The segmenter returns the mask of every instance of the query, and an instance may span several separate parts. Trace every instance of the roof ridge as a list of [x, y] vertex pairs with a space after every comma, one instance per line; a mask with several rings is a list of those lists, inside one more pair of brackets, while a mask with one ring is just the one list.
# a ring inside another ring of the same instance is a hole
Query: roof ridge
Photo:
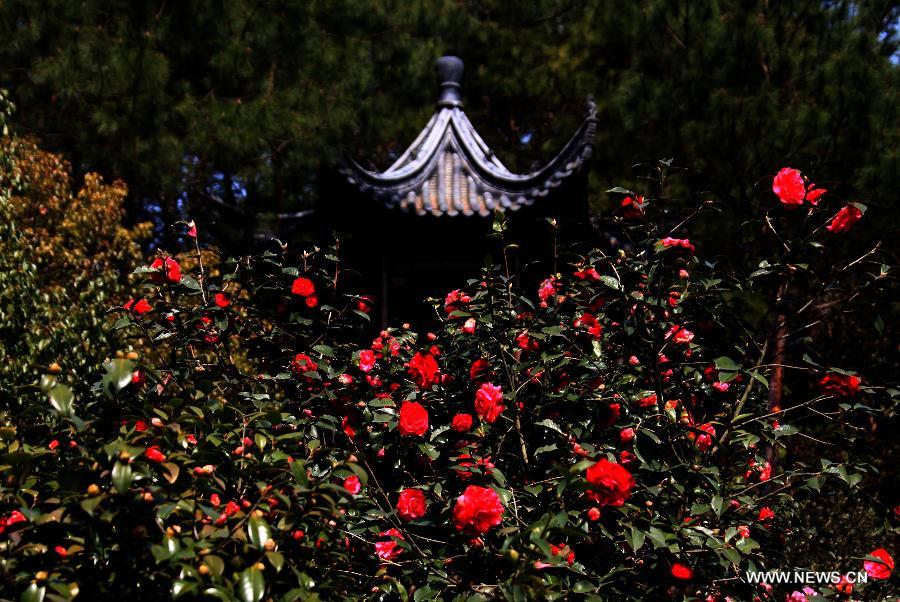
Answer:
[[540, 169], [526, 174], [514, 174], [500, 161], [479, 134], [464, 112], [458, 95], [459, 83], [462, 73], [462, 61], [455, 57], [442, 57], [438, 62], [442, 88], [438, 108], [422, 131], [398, 159], [384, 172], [369, 171], [350, 158], [340, 170], [350, 184], [388, 206], [415, 211], [420, 214], [447, 215], [488, 215], [493, 209], [516, 210], [546, 195], [579, 170], [591, 155], [598, 118], [593, 96], [588, 98], [586, 117], [579, 128], [557, 155]]

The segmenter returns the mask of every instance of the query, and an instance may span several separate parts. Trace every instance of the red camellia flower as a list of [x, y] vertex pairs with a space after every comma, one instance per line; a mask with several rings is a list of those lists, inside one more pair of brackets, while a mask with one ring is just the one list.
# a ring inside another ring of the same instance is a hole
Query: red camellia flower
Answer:
[[314, 284], [310, 279], [303, 277], [298, 277], [293, 282], [291, 290], [292, 294], [307, 297], [313, 295], [315, 292], [315, 288]]
[[679, 325], [672, 325], [665, 336], [665, 339], [672, 338], [675, 343], [684, 344], [690, 343], [694, 337], [694, 333]]
[[447, 294], [445, 298], [444, 308], [446, 313], [450, 314], [459, 309], [458, 303], [464, 305], [469, 303], [471, 299], [469, 296], [457, 289]]
[[833, 373], [828, 373], [820, 380], [819, 385], [823, 393], [839, 396], [852, 396], [858, 393], [859, 387], [861, 380], [858, 376]]
[[425, 496], [422, 490], [413, 488], [407, 488], [400, 492], [396, 507], [399, 516], [404, 520], [408, 521], [420, 518], [425, 515], [427, 508], [427, 504]]
[[361, 490], [362, 486], [358, 476], [352, 475], [345, 478], [343, 482], [343, 487], [353, 495], [357, 495]]
[[552, 278], [546, 278], [540, 285], [538, 291], [538, 296], [542, 302], [546, 302], [547, 299], [557, 293], [557, 282]]
[[817, 205], [819, 198], [826, 193], [827, 189], [816, 189], [815, 184], [810, 183], [808, 187], [800, 171], [786, 166], [780, 170], [773, 179], [772, 189], [782, 203], [789, 206], [795, 206], [802, 205], [805, 200], [812, 205]]
[[576, 328], [586, 328], [589, 334], [595, 338], [599, 338], [601, 336], [603, 328], [597, 319], [595, 315], [589, 312], [585, 312], [573, 321], [573, 326]]
[[312, 360], [309, 356], [303, 353], [298, 353], [292, 361], [291, 366], [292, 370], [296, 373], [301, 374], [308, 372], [314, 372], [318, 369], [318, 364]]
[[473, 362], [470, 368], [470, 377], [474, 380], [482, 374], [490, 370], [490, 365], [488, 361], [484, 359], [478, 359]]
[[485, 383], [477, 390], [475, 398], [475, 408], [478, 415], [481, 419], [489, 423], [494, 423], [505, 407], [502, 403], [503, 394], [501, 387], [493, 385], [492, 383]]
[[380, 533], [380, 536], [388, 539], [384, 541], [375, 542], [376, 553], [378, 557], [384, 560], [391, 560], [397, 557], [403, 552], [403, 548], [398, 545], [397, 539], [404, 540], [403, 536], [399, 530], [395, 528]]
[[623, 217], [627, 219], [639, 218], [644, 215], [644, 210], [643, 208], [645, 205], [643, 196], [638, 196], [634, 198], [627, 196], [622, 201], [620, 205]]
[[868, 555], [879, 559], [879, 561], [868, 560], [864, 561], [864, 568], [867, 574], [874, 579], [884, 580], [889, 578], [894, 568], [895, 564], [893, 559], [885, 549], [879, 548], [869, 553]]
[[626, 450], [622, 450], [619, 454], [618, 458], [618, 462], [624, 466], [629, 464], [633, 462], [637, 459], [636, 455], [630, 451]]
[[691, 568], [683, 564], [679, 563], [674, 563], [671, 569], [671, 573], [674, 578], [681, 580], [688, 580], [692, 579], [694, 574]]
[[18, 510], [13, 510], [10, 514], [8, 518], [5, 519], [5, 526], [9, 527], [10, 526], [20, 523], [26, 522], [29, 520]]
[[166, 457], [159, 448], [158, 446], [152, 446], [145, 450], [144, 454], [147, 459], [153, 462], [158, 463], [164, 462], [166, 459]]
[[716, 434], [715, 429], [711, 424], [706, 423], [697, 427], [704, 433], [698, 434], [693, 432], [689, 433], [689, 438], [694, 439], [695, 444], [699, 451], [703, 452], [710, 448]]
[[855, 223], [861, 219], [862, 213], [860, 209], [852, 205], [847, 205], [839, 211], [826, 228], [829, 231], [836, 234], [848, 231]]
[[593, 266], [589, 266], [582, 269], [573, 272], [573, 274], [577, 279], [582, 280], [589, 280], [600, 281], [600, 275], [598, 271]]
[[695, 248], [693, 244], [687, 239], [677, 239], [670, 237], [666, 237], [659, 242], [666, 248], [673, 247], [678, 247], [683, 248], [693, 253], [695, 252]]
[[473, 422], [473, 418], [470, 414], [460, 413], [452, 417], [451, 426], [452, 430], [462, 433], [471, 429]]
[[214, 295], [214, 303], [219, 307], [225, 308], [229, 306], [231, 302], [227, 294], [219, 292]]
[[835, 590], [840, 593], [846, 596], [852, 595], [853, 587], [853, 583], [848, 579], [847, 575], [842, 575], [839, 580], [837, 584], [835, 584]]
[[516, 340], [518, 347], [524, 350], [529, 351], [534, 351], [539, 349], [539, 343], [531, 338], [527, 330], [522, 332], [517, 335]]
[[603, 418], [599, 424], [604, 428], [611, 426], [617, 422], [621, 414], [621, 405], [617, 403], [612, 403], [607, 406], [606, 410], [603, 414]]
[[651, 394], [637, 400], [638, 405], [643, 408], [656, 407], [658, 400], [657, 396], [655, 394]]
[[474, 535], [482, 535], [488, 532], [490, 528], [500, 524], [505, 510], [499, 497], [495, 491], [489, 488], [470, 485], [465, 490], [457, 499], [452, 514], [452, 521], [457, 530]]
[[174, 283], [180, 282], [181, 274], [180, 265], [171, 257], [157, 258], [151, 263], [150, 268], [157, 271], [150, 275], [154, 283], [159, 284], [164, 284], [165, 282]]
[[399, 414], [399, 422], [398, 429], [401, 435], [407, 436], [411, 435], [416, 436], [424, 435], [428, 428], [428, 412], [420, 403], [404, 401], [401, 406]]
[[473, 318], [468, 318], [465, 322], [462, 328], [462, 331], [467, 334], [474, 334], [476, 327], [476, 320]]
[[137, 301], [131, 299], [123, 305], [123, 308], [130, 311], [139, 316], [143, 315], [151, 311], [152, 307], [147, 300], [143, 298]]
[[216, 520], [216, 524], [221, 525], [225, 524], [227, 520], [242, 510], [236, 501], [229, 501], [225, 506], [222, 512]]
[[630, 472], [619, 464], [611, 462], [604, 458], [587, 469], [586, 478], [593, 488], [588, 490], [588, 496], [602, 505], [621, 506], [630, 495], [635, 483], [634, 479]]
[[597, 507], [593, 507], [589, 509], [587, 514], [590, 521], [595, 522], [601, 517], [601, 509]]
[[417, 384], [420, 388], [425, 389], [430, 388], [433, 384], [437, 382], [438, 365], [434, 357], [431, 353], [417, 352], [410, 361], [408, 372], [410, 376]]
[[773, 179], [773, 184], [772, 189], [782, 203], [788, 205], [800, 205], [804, 202], [806, 195], [806, 187], [805, 182], [799, 170], [785, 167], [780, 170]]
[[374, 304], [374, 298], [368, 295], [362, 295], [357, 301], [357, 310], [362, 312], [366, 314], [369, 314], [373, 308]]
[[200, 477], [207, 477], [216, 471], [216, 467], [211, 464], [208, 464], [204, 466], [194, 466], [194, 474]]
[[811, 205], [816, 206], [818, 203], [818, 199], [828, 191], [825, 189], [815, 189], [815, 184], [810, 184], [807, 190], [806, 199]]
[[774, 517], [776, 513], [769, 507], [764, 507], [760, 509], [757, 520], [761, 522], [764, 522]]
[[631, 441], [635, 438], [635, 432], [633, 428], [625, 428], [620, 431], [619, 435], [620, 439], [623, 443], [627, 443]]
[[369, 372], [374, 368], [376, 359], [375, 358], [375, 353], [370, 350], [362, 350], [359, 355], [359, 368], [364, 372]]

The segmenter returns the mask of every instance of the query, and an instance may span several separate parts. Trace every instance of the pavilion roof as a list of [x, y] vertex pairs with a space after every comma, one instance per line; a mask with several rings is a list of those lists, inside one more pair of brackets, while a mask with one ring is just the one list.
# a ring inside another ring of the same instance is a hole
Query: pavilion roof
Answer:
[[514, 174], [497, 158], [478, 133], [463, 111], [459, 93], [463, 62], [456, 57], [443, 57], [436, 62], [442, 82], [437, 109], [424, 129], [406, 150], [386, 171], [378, 172], [368, 170], [349, 160], [340, 171], [352, 186], [388, 207], [419, 214], [440, 216], [473, 215], [488, 216], [494, 209], [513, 210], [530, 205], [549, 194], [565, 180], [580, 170], [591, 153], [597, 120], [595, 104], [589, 99], [586, 118], [574, 135], [556, 156], [539, 170], [525, 174]]

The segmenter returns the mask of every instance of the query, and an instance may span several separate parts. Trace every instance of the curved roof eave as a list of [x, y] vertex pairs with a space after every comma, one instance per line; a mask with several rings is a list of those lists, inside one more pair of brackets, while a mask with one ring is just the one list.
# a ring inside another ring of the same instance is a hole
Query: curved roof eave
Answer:
[[351, 159], [343, 170], [348, 177], [356, 176], [370, 186], [381, 189], [404, 188], [403, 183], [411, 184], [427, 177], [423, 172], [433, 165], [436, 156], [440, 154], [449, 142], [452, 131], [458, 144], [458, 148], [478, 175], [484, 179], [486, 184], [514, 193], [540, 186], [541, 182], [549, 178], [566, 178], [570, 172], [579, 168], [582, 162], [590, 156], [597, 122], [596, 111], [591, 102], [588, 114], [581, 126], [558, 154], [539, 170], [528, 174], [514, 174], [504, 167], [487, 147], [461, 109], [457, 108], [443, 108], [433, 116], [426, 128], [392, 166], [384, 172], [375, 172], [366, 169]]

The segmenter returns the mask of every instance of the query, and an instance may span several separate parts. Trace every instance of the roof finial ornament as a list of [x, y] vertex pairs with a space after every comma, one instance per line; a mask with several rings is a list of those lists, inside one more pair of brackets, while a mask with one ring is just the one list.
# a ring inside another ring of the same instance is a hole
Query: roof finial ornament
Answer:
[[462, 102], [460, 96], [460, 83], [463, 72], [463, 62], [459, 57], [453, 56], [443, 56], [436, 60], [436, 69], [438, 74], [440, 85], [440, 93], [437, 105], [440, 107], [462, 107]]

